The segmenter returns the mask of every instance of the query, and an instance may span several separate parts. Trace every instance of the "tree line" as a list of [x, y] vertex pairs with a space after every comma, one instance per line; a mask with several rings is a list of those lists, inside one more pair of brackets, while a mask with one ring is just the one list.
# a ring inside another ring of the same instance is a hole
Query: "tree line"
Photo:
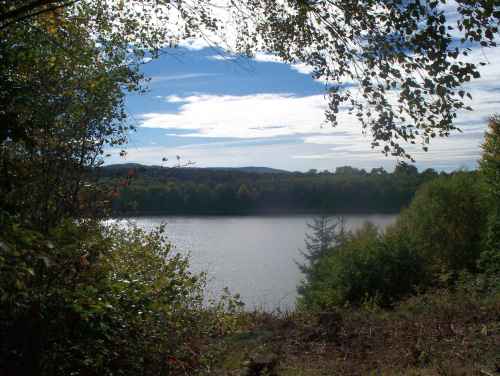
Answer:
[[102, 168], [99, 173], [102, 180], [114, 188], [115, 196], [112, 203], [113, 214], [157, 214], [161, 213], [176, 214], [209, 213], [231, 214], [248, 213], [311, 213], [315, 212], [344, 213], [397, 213], [403, 207], [407, 206], [420, 185], [439, 176], [446, 176], [445, 172], [439, 173], [432, 169], [419, 172], [415, 166], [401, 163], [391, 174], [382, 168], [375, 168], [368, 172], [364, 170], [346, 166], [337, 168], [334, 172], [310, 170], [309, 172], [249, 172], [236, 169], [168, 168], [149, 166], [114, 165]]

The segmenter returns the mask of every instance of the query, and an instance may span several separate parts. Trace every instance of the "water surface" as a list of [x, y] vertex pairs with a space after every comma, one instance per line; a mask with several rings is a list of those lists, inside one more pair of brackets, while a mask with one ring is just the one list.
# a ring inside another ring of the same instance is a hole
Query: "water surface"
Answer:
[[[163, 216], [128, 218], [124, 220], [136, 223], [139, 227], [149, 230], [166, 222], [166, 232], [176, 251], [182, 253], [189, 253], [191, 257], [191, 267], [194, 272], [207, 271], [208, 277], [207, 294], [217, 297], [226, 285], [231, 292], [240, 294], [248, 309], [259, 308], [267, 310], [285, 310], [293, 308], [297, 296], [296, 287], [303, 277], [295, 261], [304, 262], [300, 250], [304, 248], [304, 236], [308, 230], [307, 223], [312, 221], [313, 215], [287, 215], [285, 216]], [[382, 228], [395, 221], [396, 215], [345, 215], [344, 219], [347, 229], [358, 229], [365, 221], [369, 221]]]

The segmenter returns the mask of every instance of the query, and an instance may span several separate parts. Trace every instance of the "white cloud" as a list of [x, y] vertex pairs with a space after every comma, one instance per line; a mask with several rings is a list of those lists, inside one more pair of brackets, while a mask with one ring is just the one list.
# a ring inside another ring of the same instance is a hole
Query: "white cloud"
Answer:
[[[363, 135], [356, 119], [345, 112], [339, 114], [339, 128], [333, 128], [324, 122], [324, 112], [326, 108], [326, 98], [322, 95], [300, 97], [285, 93], [272, 95], [268, 93], [243, 96], [213, 95], [195, 95], [186, 97], [170, 96], [165, 99], [172, 103], [181, 103], [178, 113], [149, 113], [141, 115], [143, 127], [190, 129], [191, 133], [181, 135], [177, 137], [188, 137], [193, 136], [211, 138], [269, 139], [273, 137], [295, 135], [307, 146], [307, 154], [304, 149], [296, 150], [291, 159], [305, 161], [311, 165], [320, 161], [326, 164], [341, 161], [345, 164], [363, 165], [376, 163], [380, 164], [384, 157], [377, 149], [373, 150], [370, 145], [371, 139], [370, 135]], [[430, 152], [423, 152], [420, 145], [405, 147], [417, 160], [423, 166], [439, 165], [448, 170], [452, 165], [456, 168], [463, 164], [471, 166], [479, 158], [481, 141], [487, 117], [498, 108], [498, 102], [489, 92], [482, 90], [475, 90], [475, 102], [478, 108], [475, 112], [463, 112], [459, 118], [463, 133], [456, 133], [451, 137], [444, 139], [433, 139], [430, 145]], [[225, 144], [220, 150], [228, 149]], [[256, 149], [264, 147], [256, 145]]]
[[[482, 132], [477, 133], [461, 134], [455, 134], [445, 138], [438, 138], [434, 140], [430, 146], [430, 151], [424, 152], [419, 145], [411, 145], [406, 147], [407, 151], [420, 163], [429, 163], [441, 161], [446, 161], [458, 164], [473, 161], [479, 158], [480, 150], [480, 145], [482, 141]], [[319, 145], [331, 145], [329, 152], [323, 153], [316, 153], [294, 156], [294, 158], [303, 159], [321, 159], [344, 158], [350, 157], [354, 159], [361, 160], [373, 157], [371, 148], [369, 143], [370, 139], [365, 139], [363, 143], [359, 139], [352, 140], [350, 136], [341, 134], [333, 136], [315, 136], [303, 138], [305, 143]]]
[[217, 55], [213, 55], [208, 57], [209, 60], [222, 61], [229, 61], [236, 60], [237, 58], [236, 56], [232, 55], [219, 54]]
[[[387, 166], [395, 162], [393, 157], [386, 158], [378, 151], [370, 148], [370, 136], [363, 136], [357, 120], [344, 113], [340, 114], [339, 128], [333, 129], [324, 123], [324, 111], [326, 107], [326, 100], [323, 95], [317, 95], [301, 97], [286, 93], [278, 94], [262, 93], [244, 96], [224, 95], [194, 95], [185, 97], [175, 96], [164, 97], [169, 103], [181, 103], [178, 113], [150, 113], [142, 115], [142, 126], [149, 127], [191, 129], [192, 133], [183, 136], [254, 138], [264, 139], [278, 136], [295, 135], [304, 144], [288, 145], [257, 145], [250, 147], [223, 146], [215, 148], [204, 145], [189, 145], [176, 149], [193, 159], [205, 161], [204, 165], [264, 165], [289, 169], [330, 168], [341, 165], [352, 165], [366, 168], [381, 165]], [[423, 152], [418, 144], [414, 147], [404, 146], [417, 160], [417, 165], [422, 168], [430, 167], [449, 170], [463, 166], [474, 167], [480, 155], [480, 146], [488, 117], [500, 110], [500, 49], [484, 49], [474, 48], [469, 55], [469, 62], [487, 61], [488, 65], [480, 68], [482, 78], [473, 80], [466, 85], [473, 95], [473, 100], [468, 103], [474, 108], [473, 112], [461, 111], [456, 124], [463, 130], [463, 134], [455, 133], [449, 138], [431, 140], [429, 153]], [[270, 63], [284, 63], [275, 55], [257, 54], [255, 61]], [[311, 68], [304, 64], [295, 64], [290, 67], [302, 74], [311, 74]], [[158, 157], [159, 149], [150, 149], [149, 153]], [[167, 76], [173, 79], [183, 79], [176, 76]], [[224, 59], [213, 56], [216, 61]]]
[[187, 101], [183, 98], [176, 95], [171, 95], [164, 98], [168, 103], [183, 103]]
[[478, 68], [481, 74], [480, 78], [471, 80], [467, 87], [471, 89], [495, 89], [499, 90], [500, 76], [500, 48], [479, 48], [479, 47], [472, 50], [464, 61], [476, 64], [481, 61], [487, 64]]
[[204, 39], [200, 38], [191, 38], [182, 41], [177, 45], [180, 47], [185, 48], [191, 50], [203, 50], [201, 49], [212, 47], [213, 45]]
[[[212, 143], [187, 145], [175, 147], [149, 146], [128, 148], [126, 159], [118, 158], [118, 151], [112, 151], [113, 157], [109, 159], [107, 163], [117, 163], [132, 162], [148, 164], [160, 164], [163, 157], [174, 160], [176, 155], [180, 155], [184, 161], [190, 160], [195, 162], [197, 167], [221, 166], [229, 167], [248, 166], [267, 166], [281, 169], [306, 171], [312, 168], [334, 171], [336, 167], [348, 165], [368, 169], [382, 166], [387, 170], [392, 170], [397, 162], [394, 158], [386, 157], [378, 151], [370, 148], [367, 139], [344, 137], [340, 133], [330, 140], [337, 145], [325, 145], [318, 143], [244, 143], [240, 141], [228, 141]], [[463, 167], [474, 168], [479, 155], [478, 145], [481, 138], [474, 139], [472, 143], [466, 142], [459, 135], [448, 139], [438, 141], [428, 153], [416, 151], [417, 165], [421, 170], [430, 167], [440, 170], [451, 170]]]
[[170, 81], [187, 80], [196, 78], [209, 77], [218, 75], [219, 74], [211, 73], [187, 73], [185, 74], [180, 74], [161, 76], [155, 76], [151, 77], [151, 82], [154, 83], [166, 81]]
[[[314, 67], [311, 66], [305, 63], [301, 63], [289, 64], [285, 62], [279, 57], [275, 55], [259, 52], [254, 55], [254, 60], [258, 62], [269, 63], [277, 63], [286, 64], [290, 66], [290, 68], [301, 74], [311, 76], [314, 71]], [[324, 83], [328, 83], [329, 81], [322, 77], [314, 79], [316, 81]]]
[[[130, 162], [148, 164], [160, 164], [163, 156], [175, 161], [175, 155], [181, 156], [182, 160], [195, 162], [195, 167], [211, 167], [215, 166], [224, 167], [259, 166], [266, 166], [290, 170], [298, 170], [305, 171], [314, 168], [334, 170], [336, 167], [351, 164], [352, 156], [323, 159], [313, 161], [306, 159], [297, 159], [292, 156], [299, 154], [311, 154], [315, 152], [328, 152], [328, 148], [322, 146], [296, 143], [288, 144], [259, 144], [242, 146], [239, 142], [228, 142], [222, 147], [213, 144], [197, 145], [189, 145], [181, 147], [168, 148], [155, 146], [147, 146], [127, 149], [127, 155], [124, 159], [118, 157], [118, 152], [111, 152], [112, 156], [106, 163], [119, 163]], [[391, 170], [396, 162], [392, 159], [385, 158], [375, 150], [363, 156], [361, 167], [378, 167], [382, 165]]]
[[270, 54], [261, 52], [257, 52], [253, 58], [254, 60], [258, 62], [273, 63], [284, 63], [284, 61], [279, 57], [275, 55]]
[[310, 75], [313, 73], [314, 69], [313, 67], [304, 63], [299, 63], [291, 65], [292, 69], [296, 70], [299, 73], [306, 75]]
[[186, 136], [253, 138], [270, 137], [304, 133], [321, 132], [321, 127], [324, 122], [324, 112], [326, 108], [326, 100], [323, 95], [300, 97], [286, 94], [259, 94], [243, 96], [215, 95], [197, 95], [185, 97], [171, 96], [166, 99], [171, 102], [178, 103], [185, 102], [180, 107], [178, 113], [147, 113], [141, 115], [143, 127], [163, 128], [196, 129], [194, 133]]

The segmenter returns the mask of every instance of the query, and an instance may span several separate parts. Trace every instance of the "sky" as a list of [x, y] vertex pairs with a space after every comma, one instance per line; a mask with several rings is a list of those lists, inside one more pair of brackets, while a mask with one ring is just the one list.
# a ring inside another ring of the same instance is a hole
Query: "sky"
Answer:
[[[131, 133], [125, 158], [120, 158], [116, 149], [105, 163], [139, 163], [147, 165], [162, 165], [162, 158], [168, 158], [167, 165], [174, 162], [178, 154], [183, 162], [192, 161], [194, 167], [228, 167], [263, 166], [295, 171], [305, 171], [313, 169], [334, 171], [336, 167], [348, 165], [369, 170], [378, 166], [391, 171], [398, 161], [395, 157], [386, 157], [377, 149], [372, 149], [370, 135], [364, 136], [361, 127], [355, 118], [342, 113], [340, 125], [334, 128], [325, 121], [324, 112], [326, 108], [325, 84], [312, 79], [308, 67], [301, 65], [288, 65], [269, 55], [259, 54], [253, 59], [224, 55], [218, 50], [192, 40], [143, 65], [142, 71], [150, 80], [146, 94], [129, 94], [126, 99], [126, 108], [136, 132]], [[432, 140], [429, 152], [424, 152], [418, 147], [410, 150], [419, 169], [432, 168], [438, 170], [475, 169], [480, 155], [480, 147], [489, 116], [500, 111], [500, 49], [485, 49], [473, 48], [470, 57], [471, 62], [486, 61], [487, 65], [481, 68], [481, 78], [468, 84], [474, 99], [469, 103], [475, 111], [460, 113], [457, 123], [462, 132], [455, 132], [448, 138]]]

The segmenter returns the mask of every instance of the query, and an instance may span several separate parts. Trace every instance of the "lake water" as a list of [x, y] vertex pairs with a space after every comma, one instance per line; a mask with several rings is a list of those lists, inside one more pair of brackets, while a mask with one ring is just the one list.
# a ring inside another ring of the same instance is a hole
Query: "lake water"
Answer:
[[[194, 272], [204, 271], [208, 273], [207, 294], [217, 297], [226, 285], [232, 293], [239, 293], [247, 309], [288, 310], [293, 308], [297, 296], [296, 287], [303, 277], [295, 263], [304, 261], [299, 249], [304, 249], [304, 237], [308, 229], [307, 222], [311, 222], [313, 215], [287, 215], [285, 216], [166, 216], [127, 218], [119, 221], [132, 221], [145, 230], [149, 230], [165, 222], [167, 234], [176, 251], [184, 254], [189, 253], [191, 257], [191, 267]], [[344, 219], [347, 229], [355, 229], [361, 226], [365, 221], [369, 221], [382, 228], [394, 222], [396, 215], [345, 215]]]

